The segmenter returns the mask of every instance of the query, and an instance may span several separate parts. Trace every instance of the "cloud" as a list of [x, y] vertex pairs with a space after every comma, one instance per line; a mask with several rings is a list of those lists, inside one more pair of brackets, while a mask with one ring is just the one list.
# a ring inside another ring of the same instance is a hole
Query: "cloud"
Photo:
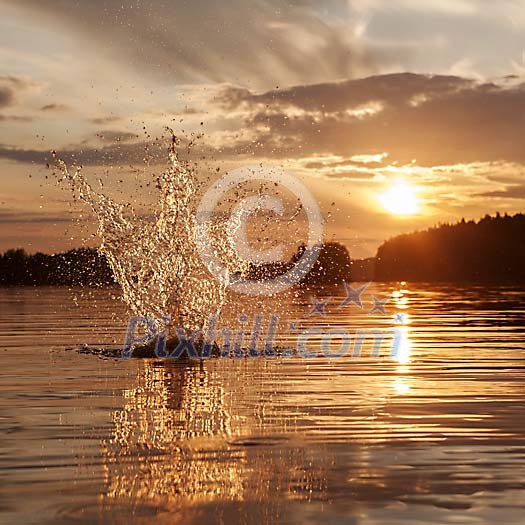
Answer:
[[[389, 153], [389, 161], [407, 163], [414, 159], [421, 165], [433, 165], [496, 161], [500, 160], [525, 164], [525, 151], [521, 145], [521, 137], [525, 124], [525, 83], [511, 86], [480, 82], [460, 77], [403, 73], [339, 82], [297, 86], [282, 90], [276, 90], [260, 93], [234, 87], [225, 87], [216, 100], [218, 105], [228, 110], [244, 111], [245, 127], [256, 131], [255, 141], [259, 143], [266, 154], [277, 157], [291, 156], [332, 155], [346, 156], [384, 152]], [[368, 106], [381, 109], [365, 111]]]
[[426, 98], [459, 91], [474, 85], [474, 80], [452, 76], [432, 75], [423, 75], [411, 73], [397, 73], [335, 82], [296, 86], [286, 89], [274, 90], [259, 94], [251, 92], [250, 90], [227, 86], [217, 96], [217, 102], [230, 110], [243, 105], [251, 107], [292, 107], [310, 112], [319, 111], [325, 114], [357, 108], [373, 102], [381, 102], [394, 106], [420, 102], [424, 102]]
[[60, 30], [74, 34], [78, 42], [84, 40], [93, 49], [103, 50], [105, 56], [132, 68], [141, 75], [179, 82], [230, 82], [241, 77], [250, 79], [251, 86], [274, 86], [277, 78], [281, 84], [319, 81], [324, 78], [343, 78], [375, 72], [378, 57], [359, 42], [358, 33], [362, 19], [354, 16], [344, 0], [327, 0], [321, 9], [316, 1], [296, 0], [284, 3], [277, 0], [261, 0], [255, 3], [238, 0], [218, 3], [210, 0], [194, 0], [190, 2], [166, 2], [162, 0], [125, 4], [118, 0], [94, 0], [76, 3], [72, 10], [70, 0], [5, 0], [24, 15], [49, 26], [56, 25]]
[[[497, 162], [525, 165], [525, 150], [521, 146], [521, 134], [525, 126], [525, 84], [485, 83], [462, 77], [400, 73], [327, 83], [294, 86], [290, 88], [259, 92], [235, 86], [224, 86], [212, 96], [208, 105], [218, 123], [223, 116], [236, 115], [228, 124], [238, 123], [234, 131], [215, 130], [207, 135], [194, 151], [195, 155], [211, 158], [238, 160], [242, 157], [276, 159], [303, 159], [314, 164], [306, 167], [334, 174], [344, 171], [363, 172], [368, 164], [380, 168], [388, 165], [409, 166], [414, 160], [421, 167]], [[156, 162], [165, 162], [165, 145], [160, 143], [132, 142], [137, 136], [131, 133], [111, 129], [99, 132], [105, 145], [100, 148], [73, 145], [62, 152], [63, 156], [78, 163], [96, 165], [142, 163], [144, 155]], [[0, 145], [0, 157], [27, 162], [44, 162], [49, 154], [41, 151]], [[96, 117], [91, 121], [109, 123], [120, 118], [111, 115]], [[119, 144], [110, 144], [120, 138]]]
[[6, 86], [1, 86], [0, 84], [0, 107], [6, 107], [11, 106], [14, 102], [15, 98], [13, 90]]
[[521, 184], [519, 185], [509, 186], [502, 190], [498, 190], [486, 192], [478, 194], [478, 196], [485, 197], [493, 198], [514, 199], [525, 199], [525, 184]]
[[373, 167], [386, 166], [389, 164], [384, 160], [386, 156], [382, 154], [378, 154], [376, 155], [356, 155], [347, 159], [324, 161], [317, 160], [308, 162], [303, 166], [307, 169], [319, 169], [342, 168], [368, 167], [371, 165], [375, 166]]
[[[72, 73], [97, 60], [97, 55], [103, 55], [103, 61], [97, 61], [97, 68], [109, 66], [113, 71], [100, 75], [109, 82], [124, 78], [166, 86], [184, 83], [230, 83], [258, 89], [315, 83], [395, 71], [413, 70], [423, 72], [458, 73], [489, 78], [523, 70], [522, 54], [525, 11], [518, 0], [486, 0], [403, 0], [394, 3], [386, 0], [326, 0], [322, 2], [310, 0], [259, 0], [255, 2], [236, 0], [219, 3], [213, 0], [195, 0], [188, 2], [157, 0], [130, 3], [117, 0], [95, 0], [76, 2], [72, 10], [70, 0], [2, 0], [22, 25], [33, 25], [55, 37], [39, 40], [36, 34], [34, 55], [51, 56], [47, 47], [63, 46], [63, 38], [74, 38], [75, 45], [70, 48], [71, 55], [64, 59]], [[23, 47], [16, 39], [12, 39], [13, 53]]]
[[19, 148], [3, 145], [0, 144], [0, 158], [8, 160], [29, 163], [38, 163], [43, 164], [50, 161], [52, 157], [50, 152], [32, 149]]
[[90, 118], [89, 120], [92, 124], [99, 125], [103, 125], [116, 122], [120, 120], [120, 117], [113, 115], [109, 115], [107, 116], [98, 117]]
[[31, 122], [34, 120], [33, 118], [28, 116], [12, 115], [6, 115], [0, 114], [0, 122], [4, 121], [21, 122], [19, 123], [26, 122]]
[[16, 101], [17, 92], [23, 91], [35, 85], [36, 84], [28, 79], [20, 77], [4, 75], [0, 75], [0, 108], [6, 108], [14, 105]]
[[41, 107], [40, 110], [45, 112], [50, 111], [66, 111], [70, 109], [66, 104], [62, 104], [52, 103], [51, 104], [47, 104]]
[[[168, 157], [168, 141], [164, 140], [129, 142], [108, 140], [109, 144], [99, 148], [87, 146], [83, 144], [57, 149], [56, 156], [70, 165], [97, 166], [111, 166], [142, 165], [146, 163], [152, 165], [166, 164]], [[253, 155], [262, 148], [263, 144], [254, 144], [250, 141], [241, 141], [237, 143], [216, 147], [202, 143], [198, 143], [191, 148], [191, 158], [221, 160], [247, 156], [253, 161]], [[53, 164], [54, 160], [52, 151], [29, 148], [23, 148], [0, 144], [0, 158], [17, 162], [39, 164]], [[179, 151], [184, 158], [188, 153], [188, 140], [181, 139]], [[136, 139], [137, 135], [130, 134], [130, 138]], [[120, 136], [127, 135], [120, 132], [115, 132]]]
[[[144, 159], [150, 159], [152, 163], [166, 161], [166, 144], [141, 142], [129, 144], [114, 144], [99, 148], [79, 146], [57, 150], [57, 156], [69, 164], [88, 165], [116, 165], [139, 164], [144, 163]], [[51, 151], [13, 147], [0, 144], [0, 158], [19, 162], [39, 164], [43, 165], [47, 163], [52, 164], [54, 159]]]
[[0, 210], [0, 224], [25, 223], [67, 223], [71, 222], [72, 218], [71, 214], [67, 215], [65, 212], [63, 215], [52, 215], [43, 213], [11, 210]]
[[345, 170], [344, 171], [328, 172], [322, 174], [322, 176], [331, 179], [336, 179], [340, 181], [346, 180], [351, 181], [370, 181], [376, 177], [376, 174], [372, 172]]

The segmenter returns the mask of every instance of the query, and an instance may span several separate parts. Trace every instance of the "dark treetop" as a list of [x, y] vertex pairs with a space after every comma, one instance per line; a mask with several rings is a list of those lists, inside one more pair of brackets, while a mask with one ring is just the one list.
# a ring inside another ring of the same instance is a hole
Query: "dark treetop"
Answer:
[[28, 255], [23, 249], [9, 250], [0, 256], [0, 285], [79, 285], [100, 286], [114, 283], [111, 270], [104, 256], [100, 255], [95, 249], [82, 248], [69, 251], [65, 253], [50, 255], [39, 253]]
[[512, 216], [498, 214], [494, 217], [486, 216], [477, 222], [463, 220], [455, 225], [446, 224], [423, 231], [397, 236], [387, 241], [378, 249], [375, 270], [375, 279], [381, 281], [443, 281], [456, 282], [460, 281], [475, 282], [525, 282], [525, 215], [519, 214]]

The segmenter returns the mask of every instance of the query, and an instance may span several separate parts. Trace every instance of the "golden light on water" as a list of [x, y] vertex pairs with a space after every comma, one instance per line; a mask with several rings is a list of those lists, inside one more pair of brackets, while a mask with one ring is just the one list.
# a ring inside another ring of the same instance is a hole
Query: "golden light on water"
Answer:
[[395, 317], [395, 321], [396, 327], [394, 333], [394, 339], [393, 346], [394, 358], [400, 365], [404, 365], [410, 362], [412, 345], [409, 328], [411, 320], [408, 310], [408, 290], [403, 287], [407, 284], [402, 282], [402, 287], [392, 293], [393, 302], [398, 311]]
[[409, 335], [409, 331], [407, 326], [402, 326], [397, 328], [396, 329], [395, 339], [394, 346], [394, 358], [398, 363], [402, 364], [406, 364], [410, 362], [411, 348], [412, 347], [411, 342]]
[[392, 214], [399, 215], [414, 215], [419, 209], [419, 203], [416, 189], [406, 180], [400, 179], [393, 182], [386, 192], [380, 195], [379, 199], [383, 207]]

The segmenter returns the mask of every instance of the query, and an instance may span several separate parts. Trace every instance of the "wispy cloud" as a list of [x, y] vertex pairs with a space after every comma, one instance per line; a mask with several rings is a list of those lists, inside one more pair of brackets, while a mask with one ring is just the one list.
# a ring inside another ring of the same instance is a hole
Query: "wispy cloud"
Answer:
[[6, 108], [15, 105], [18, 93], [39, 85], [29, 79], [15, 76], [3, 75], [0, 78], [0, 108]]
[[0, 210], [0, 224], [6, 224], [39, 223], [71, 223], [72, 219], [71, 214], [51, 214], [13, 210]]
[[42, 111], [48, 112], [61, 111], [67, 111], [71, 108], [68, 105], [64, 104], [54, 103], [50, 103], [52, 104], [47, 104], [43, 105], [40, 109]]

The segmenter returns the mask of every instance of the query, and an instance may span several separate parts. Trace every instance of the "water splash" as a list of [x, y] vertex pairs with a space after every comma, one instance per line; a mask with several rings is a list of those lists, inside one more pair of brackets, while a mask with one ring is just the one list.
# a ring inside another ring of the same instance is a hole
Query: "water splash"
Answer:
[[195, 232], [195, 213], [198, 193], [197, 168], [189, 162], [181, 159], [178, 152], [180, 142], [171, 129], [167, 128], [171, 135], [171, 143], [169, 149], [169, 167], [156, 180], [157, 198], [158, 202], [152, 214], [140, 214], [129, 204], [122, 204], [101, 193], [97, 193], [87, 181], [80, 166], [70, 171], [65, 162], [55, 156], [57, 169], [61, 175], [59, 180], [69, 186], [76, 199], [89, 205], [98, 220], [98, 235], [101, 240], [99, 249], [106, 257], [116, 280], [121, 287], [124, 300], [135, 315], [143, 315], [165, 323], [165, 315], [171, 316], [171, 325], [194, 329], [203, 327], [210, 312], [219, 313], [226, 299], [226, 287], [204, 271], [194, 242]]

